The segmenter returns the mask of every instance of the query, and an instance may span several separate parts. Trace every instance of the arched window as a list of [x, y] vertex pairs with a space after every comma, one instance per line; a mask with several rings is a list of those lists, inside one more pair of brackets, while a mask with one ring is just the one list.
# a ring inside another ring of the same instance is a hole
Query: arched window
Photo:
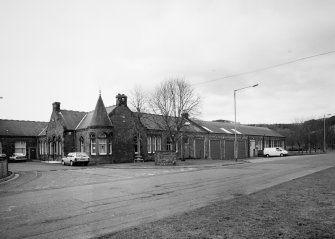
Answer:
[[91, 134], [90, 137], [90, 147], [91, 155], [96, 155], [96, 139], [95, 134]]
[[58, 140], [57, 144], [58, 142], [58, 155], [60, 155], [61, 157], [62, 153], [62, 140], [60, 136], [59, 135], [57, 142]]
[[99, 136], [98, 142], [99, 146], [99, 155], [106, 155], [107, 153], [107, 135], [104, 133], [100, 135]]
[[57, 155], [58, 149], [58, 144], [56, 138], [56, 136], [54, 136], [52, 141], [54, 142], [52, 142], [53, 148], [53, 154], [51, 155]]
[[112, 154], [112, 134], [110, 134], [109, 137], [108, 144], [108, 148], [109, 154]]
[[49, 155], [53, 155], [53, 144], [52, 139], [49, 139]]
[[84, 138], [82, 137], [81, 136], [79, 141], [80, 145], [80, 152], [84, 152], [85, 151], [84, 146]]

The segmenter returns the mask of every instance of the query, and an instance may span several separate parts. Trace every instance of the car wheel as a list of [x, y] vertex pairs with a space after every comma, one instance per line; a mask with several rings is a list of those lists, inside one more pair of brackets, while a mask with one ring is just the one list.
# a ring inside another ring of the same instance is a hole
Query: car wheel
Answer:
[[280, 154], [280, 157], [283, 157], [283, 154]]
[[269, 158], [271, 156], [268, 154], [266, 154], [266, 157]]
[[72, 161], [70, 161], [70, 166], [74, 166], [74, 162]]
[[62, 160], [61, 164], [64, 165], [65, 165], [65, 162]]

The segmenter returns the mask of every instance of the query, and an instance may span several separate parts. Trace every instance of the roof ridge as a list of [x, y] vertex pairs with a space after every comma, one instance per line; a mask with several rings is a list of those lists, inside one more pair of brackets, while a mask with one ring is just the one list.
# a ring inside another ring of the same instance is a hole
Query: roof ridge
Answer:
[[83, 113], [87, 113], [89, 112], [83, 111], [69, 110], [65, 109], [61, 109], [60, 112], [62, 111], [75, 112]]
[[6, 121], [10, 121], [25, 122], [40, 123], [47, 123], [49, 122], [43, 121], [37, 121], [25, 120], [21, 120], [7, 119], [0, 119], [1, 120]]

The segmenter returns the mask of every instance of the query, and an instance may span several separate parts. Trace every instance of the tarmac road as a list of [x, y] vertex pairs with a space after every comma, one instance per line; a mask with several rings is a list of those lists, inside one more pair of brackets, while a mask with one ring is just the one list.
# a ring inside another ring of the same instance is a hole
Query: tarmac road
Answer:
[[[335, 166], [335, 154], [327, 154], [325, 155], [303, 156], [250, 160], [251, 163], [224, 166], [217, 164], [207, 167], [189, 167], [145, 168], [83, 167], [73, 168], [56, 166], [54, 170], [42, 169], [38, 171], [24, 170], [20, 172], [20, 177], [12, 181], [0, 184], [0, 224], [1, 238], [92, 238], [143, 223], [156, 220], [173, 214], [180, 213], [207, 205], [214, 201], [228, 199], [243, 194], [247, 194], [318, 171]], [[19, 166], [24, 168], [24, 164]]]

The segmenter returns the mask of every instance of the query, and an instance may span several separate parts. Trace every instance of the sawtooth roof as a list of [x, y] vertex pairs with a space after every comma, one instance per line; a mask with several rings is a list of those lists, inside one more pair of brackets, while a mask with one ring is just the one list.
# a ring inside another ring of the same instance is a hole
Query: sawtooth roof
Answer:
[[[235, 134], [234, 130], [234, 126], [235, 127], [233, 123], [219, 122], [208, 121], [204, 121], [196, 119], [197, 120], [191, 120], [193, 121], [200, 126], [204, 128], [208, 131], [214, 133], [218, 133], [223, 134], [221, 133], [230, 134]], [[284, 136], [268, 128], [264, 127], [249, 126], [245, 125], [237, 124], [236, 127], [237, 134], [249, 135], [254, 136], [263, 136], [280, 137], [284, 137]]]
[[0, 135], [3, 136], [37, 136], [47, 127], [48, 123], [49, 122], [30, 121], [10, 120], [4, 119], [0, 119]]

